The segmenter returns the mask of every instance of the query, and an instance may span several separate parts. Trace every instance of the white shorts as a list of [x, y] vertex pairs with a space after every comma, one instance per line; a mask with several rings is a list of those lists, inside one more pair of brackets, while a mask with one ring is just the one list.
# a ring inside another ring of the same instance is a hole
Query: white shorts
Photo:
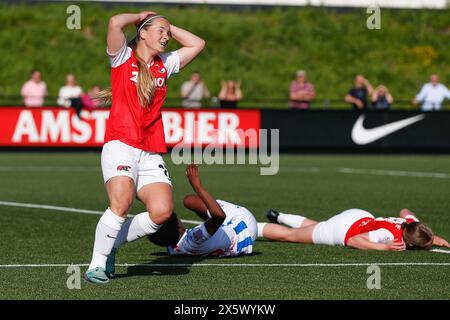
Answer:
[[357, 221], [363, 218], [368, 217], [375, 218], [372, 214], [366, 211], [359, 209], [349, 209], [325, 221], [318, 223], [315, 228], [312, 235], [312, 239], [314, 244], [336, 245], [345, 246], [345, 237], [350, 227]]
[[153, 183], [160, 182], [166, 183], [172, 185], [169, 175], [161, 155], [157, 153], [147, 152], [137, 148], [132, 147], [118, 140], [113, 140], [104, 144], [101, 156], [101, 165], [105, 184], [111, 177], [122, 176], [127, 176], [133, 179], [136, 187], [136, 192], [140, 190], [143, 186]]

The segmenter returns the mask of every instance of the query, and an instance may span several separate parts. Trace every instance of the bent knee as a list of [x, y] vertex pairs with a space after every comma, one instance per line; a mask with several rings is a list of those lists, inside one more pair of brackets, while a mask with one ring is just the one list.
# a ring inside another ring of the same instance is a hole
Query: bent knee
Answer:
[[171, 203], [161, 203], [159, 204], [151, 205], [147, 207], [147, 209], [149, 213], [151, 218], [155, 223], [160, 224], [164, 223], [164, 222], [170, 218], [173, 212], [173, 204]]
[[126, 216], [130, 209], [132, 204], [132, 202], [125, 202], [121, 201], [123, 202], [111, 202], [109, 206], [111, 210], [112, 211], [116, 214], [122, 217]]
[[116, 214], [123, 217], [126, 216], [130, 209], [132, 205], [132, 201], [133, 201], [132, 197], [111, 197], [109, 206], [112, 211]]

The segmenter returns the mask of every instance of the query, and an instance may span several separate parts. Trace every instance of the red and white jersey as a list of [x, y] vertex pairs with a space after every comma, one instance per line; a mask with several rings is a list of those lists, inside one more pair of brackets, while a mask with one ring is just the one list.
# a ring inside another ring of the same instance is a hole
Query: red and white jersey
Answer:
[[161, 112], [161, 108], [166, 97], [167, 87], [167, 80], [172, 74], [179, 72], [180, 61], [179, 56], [177, 51], [162, 53], [154, 57], [153, 63], [148, 67], [154, 78], [155, 84], [155, 91], [154, 98], [151, 104], [144, 108], [140, 105], [136, 85], [138, 77], [138, 64], [133, 50], [125, 44], [117, 53], [112, 54], [107, 51], [110, 59], [111, 69], [112, 106], [107, 124], [105, 136], [105, 143], [114, 140], [119, 140], [133, 147], [146, 151], [157, 153], [166, 153], [167, 151], [165, 142], [164, 131]]
[[419, 221], [416, 217], [409, 215], [404, 218], [395, 217], [383, 218], [371, 218], [369, 217], [363, 218], [353, 223], [347, 232], [345, 238], [345, 246], [350, 238], [358, 234], [367, 233], [369, 234], [369, 241], [376, 243], [399, 242], [403, 241], [402, 224], [415, 222]]

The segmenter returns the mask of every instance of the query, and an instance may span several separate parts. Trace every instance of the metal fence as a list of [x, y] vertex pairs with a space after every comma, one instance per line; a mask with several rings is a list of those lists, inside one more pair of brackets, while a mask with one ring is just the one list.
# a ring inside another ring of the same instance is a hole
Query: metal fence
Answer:
[[[284, 97], [278, 98], [247, 98], [238, 102], [238, 108], [278, 109], [290, 109], [290, 102], [288, 98]], [[351, 105], [345, 102], [343, 96], [341, 99], [337, 98], [331, 99], [318, 97], [310, 105], [310, 109], [319, 110], [333, 110], [352, 109]], [[13, 95], [0, 95], [0, 107], [5, 106], [23, 106], [23, 99], [21, 96]], [[421, 106], [412, 105], [412, 99], [396, 99], [390, 109], [401, 110], [419, 110]], [[220, 102], [216, 96], [211, 98], [202, 100], [202, 108], [220, 108]], [[183, 99], [179, 98], [167, 98], [164, 105], [166, 107], [181, 107]], [[58, 97], [54, 96], [47, 96], [44, 102], [44, 106], [52, 107], [57, 105], [56, 101]], [[443, 104], [443, 109], [446, 110], [446, 109], [450, 110], [450, 101], [446, 100]]]

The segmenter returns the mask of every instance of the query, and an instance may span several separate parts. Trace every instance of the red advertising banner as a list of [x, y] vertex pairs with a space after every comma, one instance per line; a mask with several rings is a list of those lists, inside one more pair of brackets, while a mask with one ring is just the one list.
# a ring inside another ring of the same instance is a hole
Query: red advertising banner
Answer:
[[[109, 109], [83, 110], [78, 118], [73, 109], [55, 108], [36, 108], [0, 107], [0, 146], [37, 147], [99, 147], [103, 145], [106, 125], [109, 114]], [[176, 145], [191, 146], [205, 145], [254, 148], [259, 146], [260, 110], [211, 110], [203, 109], [197, 110], [164, 108], [162, 113], [165, 130], [166, 143], [170, 148]]]

